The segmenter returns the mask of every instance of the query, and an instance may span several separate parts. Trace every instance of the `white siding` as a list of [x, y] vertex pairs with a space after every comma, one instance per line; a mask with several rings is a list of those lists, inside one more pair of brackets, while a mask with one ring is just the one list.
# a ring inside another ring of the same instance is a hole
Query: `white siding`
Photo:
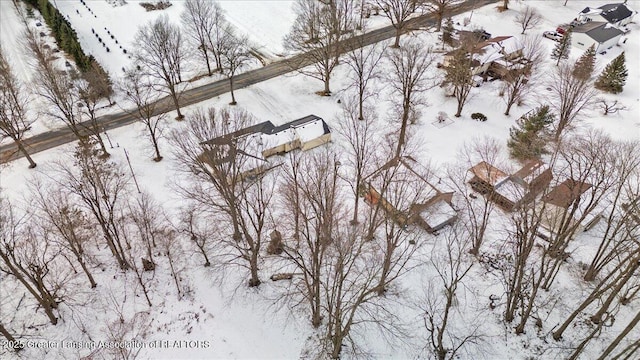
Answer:
[[618, 42], [621, 36], [622, 35], [619, 35], [614, 38], [607, 41], [599, 45], [599, 51], [603, 51], [608, 49], [616, 45], [617, 45]]
[[574, 33], [573, 32], [571, 41], [572, 45], [582, 50], [586, 50], [593, 44], [597, 45], [596, 46], [596, 53], [597, 53], [600, 46], [598, 43], [586, 34], [584, 33]]

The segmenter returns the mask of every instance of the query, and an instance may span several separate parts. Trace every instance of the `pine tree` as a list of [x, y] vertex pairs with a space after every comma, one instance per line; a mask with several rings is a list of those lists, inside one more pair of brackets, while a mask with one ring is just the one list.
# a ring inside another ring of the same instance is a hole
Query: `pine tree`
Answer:
[[573, 75], [577, 78], [581, 80], [588, 80], [592, 77], [595, 66], [595, 59], [596, 55], [595, 50], [595, 46], [593, 45], [587, 49], [575, 63], [573, 71]]
[[451, 17], [448, 17], [446, 21], [444, 27], [443, 25], [442, 35], [443, 43], [445, 44], [452, 45], [453, 41], [453, 39], [454, 25]]
[[519, 160], [526, 160], [536, 158], [543, 154], [547, 153], [545, 146], [547, 142], [546, 136], [550, 125], [554, 122], [555, 116], [550, 110], [549, 105], [544, 105], [532, 110], [516, 121], [516, 125], [510, 129], [510, 138], [507, 144], [512, 157]]
[[561, 40], [557, 43], [555, 48], [552, 54], [552, 58], [557, 60], [556, 65], [557, 67], [561, 60], [568, 58], [571, 47], [571, 30], [567, 30], [564, 34]]
[[625, 53], [623, 52], [606, 66], [606, 67], [600, 75], [595, 83], [596, 88], [603, 91], [615, 94], [622, 92], [625, 84], [628, 73], [625, 63]]

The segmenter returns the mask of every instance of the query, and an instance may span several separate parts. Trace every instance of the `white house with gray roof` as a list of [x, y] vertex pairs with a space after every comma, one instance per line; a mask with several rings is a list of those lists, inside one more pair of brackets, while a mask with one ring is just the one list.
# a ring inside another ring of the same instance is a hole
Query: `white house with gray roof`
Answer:
[[577, 18], [577, 21], [582, 23], [594, 21], [597, 22], [607, 22], [613, 25], [622, 26], [631, 22], [636, 12], [623, 3], [611, 3], [595, 8], [587, 7], [581, 11]]
[[617, 28], [606, 22], [591, 21], [575, 27], [572, 29], [572, 45], [583, 50], [585, 50], [594, 44], [596, 53], [599, 53], [608, 49], [616, 45], [623, 34], [623, 32]]

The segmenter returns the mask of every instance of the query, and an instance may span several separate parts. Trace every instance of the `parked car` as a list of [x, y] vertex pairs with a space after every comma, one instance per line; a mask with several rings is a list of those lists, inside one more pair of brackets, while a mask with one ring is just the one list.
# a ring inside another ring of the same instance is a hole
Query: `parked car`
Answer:
[[552, 31], [546, 31], [543, 33], [543, 37], [553, 40], [558, 42], [562, 40], [563, 36], [560, 33]]

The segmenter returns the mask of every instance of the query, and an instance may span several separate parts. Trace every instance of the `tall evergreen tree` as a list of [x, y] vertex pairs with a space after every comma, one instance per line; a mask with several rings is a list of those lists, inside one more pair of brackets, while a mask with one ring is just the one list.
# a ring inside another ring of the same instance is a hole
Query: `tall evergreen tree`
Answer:
[[512, 157], [519, 160], [524, 160], [536, 158], [543, 154], [547, 153], [545, 146], [547, 142], [546, 136], [549, 131], [549, 126], [554, 122], [555, 116], [550, 110], [548, 104], [537, 108], [522, 116], [510, 130], [510, 138], [507, 144]]
[[451, 17], [448, 17], [446, 21], [444, 27], [443, 25], [442, 36], [443, 44], [452, 45], [453, 45], [453, 39], [454, 25]]
[[625, 54], [624, 52], [609, 63], [600, 75], [595, 83], [596, 88], [603, 91], [615, 94], [622, 92], [627, 79], [628, 73], [625, 62]]
[[571, 47], [571, 30], [567, 30], [564, 34], [561, 40], [557, 43], [555, 48], [552, 53], [552, 58], [557, 60], [556, 65], [557, 67], [562, 59], [567, 59], [569, 55]]
[[583, 80], [588, 80], [592, 77], [595, 66], [595, 60], [596, 54], [594, 44], [587, 49], [575, 63], [573, 71], [573, 75], [577, 78]]

